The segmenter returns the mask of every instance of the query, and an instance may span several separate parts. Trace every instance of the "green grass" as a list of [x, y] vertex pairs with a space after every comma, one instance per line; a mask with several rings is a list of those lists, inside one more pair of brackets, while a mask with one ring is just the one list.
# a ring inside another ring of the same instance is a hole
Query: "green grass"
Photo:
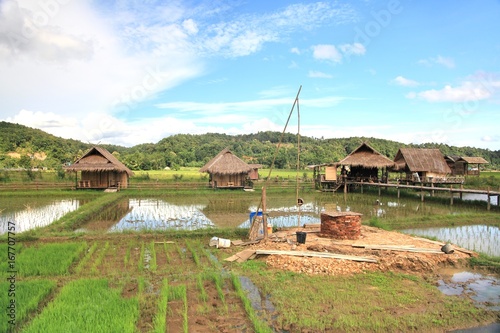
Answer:
[[[7, 332], [14, 328], [20, 327], [23, 322], [27, 319], [28, 315], [36, 310], [43, 299], [55, 288], [56, 284], [54, 281], [46, 280], [33, 280], [29, 281], [16, 281], [14, 295], [9, 296], [8, 291], [10, 288], [10, 283], [5, 281], [0, 281], [0, 291], [4, 293], [0, 299], [0, 306], [2, 310], [0, 313], [0, 332]], [[13, 318], [9, 316], [10, 312], [9, 309], [11, 299], [15, 300], [15, 326], [13, 322], [9, 323]]]
[[162, 283], [162, 286], [158, 303], [157, 307], [157, 311], [154, 317], [153, 322], [153, 328], [152, 332], [157, 333], [161, 333], [166, 331], [166, 321], [167, 309], [169, 298], [169, 292], [170, 294], [168, 280], [165, 278]]
[[[445, 296], [430, 283], [419, 277], [410, 275], [387, 273], [368, 273], [351, 276], [310, 276], [284, 271], [267, 270], [264, 263], [246, 262], [241, 266], [241, 275], [249, 277], [260, 289], [262, 294], [269, 294], [272, 302], [279, 314], [276, 319], [278, 327], [287, 330], [293, 327], [294, 331], [307, 330], [311, 331], [372, 332], [403, 332], [416, 330], [425, 331], [445, 330], [446, 327], [461, 327], [471, 323], [471, 317], [479, 320], [488, 318], [488, 315], [474, 307], [467, 299]], [[307, 303], [307, 310], [303, 305]]]
[[82, 242], [78, 243], [54, 243], [25, 247], [16, 260], [16, 265], [18, 268], [20, 276], [46, 276], [69, 275], [69, 268], [76, 259], [79, 258], [80, 253], [87, 247], [86, 243]]
[[109, 288], [107, 279], [80, 279], [69, 283], [63, 287], [59, 295], [45, 307], [41, 314], [33, 320], [23, 332], [28, 333], [49, 332], [53, 333], [82, 332], [128, 332], [133, 333], [136, 329], [135, 325], [139, 315], [137, 298], [123, 299], [120, 295], [120, 290]]

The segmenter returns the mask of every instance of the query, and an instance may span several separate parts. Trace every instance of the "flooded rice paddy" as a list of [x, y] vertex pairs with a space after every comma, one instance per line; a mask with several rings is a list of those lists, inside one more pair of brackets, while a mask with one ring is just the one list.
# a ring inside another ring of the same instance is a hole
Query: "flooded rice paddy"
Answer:
[[[258, 193], [234, 196], [229, 191], [227, 196], [194, 195], [190, 196], [155, 198], [124, 198], [112, 206], [92, 218], [90, 222], [83, 226], [79, 231], [119, 232], [131, 230], [135, 231], [158, 230], [191, 230], [211, 228], [250, 228], [250, 213], [255, 212], [259, 205], [260, 197]], [[351, 211], [362, 213], [365, 221], [375, 217], [381, 220], [388, 219], [399, 219], [437, 215], [457, 215], [473, 211], [485, 211], [484, 207], [456, 204], [452, 206], [445, 203], [431, 202], [422, 202], [417, 193], [412, 197], [397, 198], [390, 196], [379, 196], [369, 193], [362, 194], [356, 193], [306, 193], [302, 198], [304, 203], [301, 207], [297, 207], [295, 194], [268, 194], [267, 205], [268, 222], [275, 228], [300, 226], [306, 224], [320, 224], [320, 213], [327, 211]], [[0, 205], [0, 234], [5, 233], [8, 221], [15, 221], [16, 231], [20, 232], [48, 225], [69, 212], [78, 209], [81, 204], [80, 200], [70, 198], [66, 199], [51, 200], [47, 198], [17, 199]], [[435, 237], [444, 242], [449, 241], [465, 248], [495, 256], [500, 256], [500, 247], [498, 243], [500, 232], [498, 226], [478, 225], [456, 227], [422, 228], [402, 229], [405, 233]]]
[[6, 233], [7, 231], [8, 222], [14, 222], [16, 233], [20, 233], [29, 230], [46, 226], [60, 218], [66, 214], [79, 208], [81, 203], [80, 200], [72, 199], [60, 199], [56, 200], [39, 199], [35, 200], [22, 200], [14, 202], [3, 202], [0, 208], [0, 235]]

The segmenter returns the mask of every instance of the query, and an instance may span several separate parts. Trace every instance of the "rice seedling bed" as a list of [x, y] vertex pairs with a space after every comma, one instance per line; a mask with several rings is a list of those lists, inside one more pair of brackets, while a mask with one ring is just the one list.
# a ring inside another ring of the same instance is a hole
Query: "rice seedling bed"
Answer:
[[19, 276], [52, 276], [69, 274], [69, 268], [79, 257], [86, 247], [85, 243], [81, 242], [79, 243], [51, 243], [26, 247], [18, 256], [16, 264], [19, 267]]
[[36, 332], [106, 332], [134, 332], [137, 319], [139, 314], [137, 298], [123, 299], [120, 290], [110, 288], [106, 279], [78, 279], [70, 282], [63, 287], [59, 295], [43, 309], [42, 313], [33, 320], [23, 331], [27, 333]]
[[[54, 289], [57, 284], [53, 281], [47, 280], [42, 280], [21, 281], [17, 283], [15, 289], [15, 298], [5, 297], [0, 297], [0, 305], [2, 309], [0, 313], [0, 332], [7, 332], [14, 327], [19, 327], [23, 324], [30, 314], [37, 310], [39, 305], [50, 293]], [[0, 291], [8, 290], [10, 282], [2, 281], [0, 284]], [[15, 299], [15, 303], [13, 306], [10, 301], [11, 299]], [[9, 311], [15, 306], [15, 310]], [[11, 316], [15, 314], [15, 317]]]

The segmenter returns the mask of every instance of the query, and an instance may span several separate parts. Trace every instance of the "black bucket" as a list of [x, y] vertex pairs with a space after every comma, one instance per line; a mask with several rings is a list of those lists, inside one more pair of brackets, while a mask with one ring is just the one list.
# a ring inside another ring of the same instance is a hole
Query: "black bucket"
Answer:
[[297, 242], [301, 244], [305, 244], [306, 240], [306, 237], [307, 233], [305, 232], [296, 232]]

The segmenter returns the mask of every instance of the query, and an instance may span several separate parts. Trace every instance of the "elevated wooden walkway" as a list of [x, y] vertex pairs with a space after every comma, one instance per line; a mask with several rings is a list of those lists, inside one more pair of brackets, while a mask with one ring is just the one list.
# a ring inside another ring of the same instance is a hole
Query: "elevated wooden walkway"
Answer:
[[378, 187], [379, 191], [383, 188], [397, 188], [397, 194], [399, 199], [400, 195], [400, 189], [410, 189], [417, 190], [421, 192], [421, 200], [424, 201], [424, 192], [430, 192], [432, 197], [435, 192], [446, 192], [450, 193], [450, 205], [453, 205], [454, 195], [458, 194], [461, 200], [464, 193], [472, 194], [487, 195], [487, 209], [490, 210], [491, 206], [490, 198], [497, 196], [497, 206], [500, 206], [500, 192], [496, 191], [476, 189], [464, 189], [462, 185], [458, 188], [454, 188], [452, 184], [450, 187], [437, 187], [432, 183], [417, 185], [411, 185], [388, 183], [371, 183], [363, 182], [347, 181], [347, 186], [344, 187], [344, 191], [346, 192], [349, 186], [352, 185], [359, 186], [363, 193], [363, 186]]

